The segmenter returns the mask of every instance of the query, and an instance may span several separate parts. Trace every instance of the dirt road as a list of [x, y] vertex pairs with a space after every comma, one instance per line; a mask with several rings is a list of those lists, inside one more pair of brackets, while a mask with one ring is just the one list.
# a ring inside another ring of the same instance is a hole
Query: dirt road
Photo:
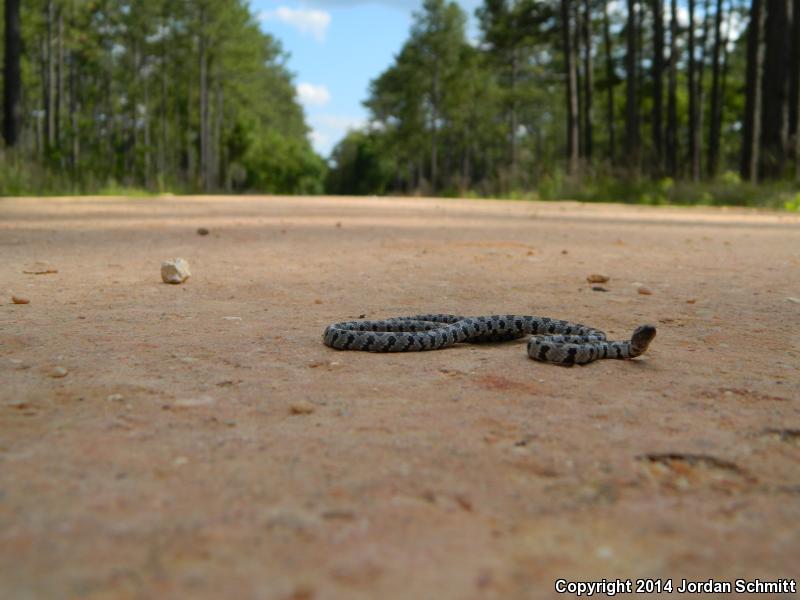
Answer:
[[[800, 577], [800, 217], [781, 213], [596, 205], [438, 200], [235, 197], [136, 199], [0, 199], [0, 587], [5, 598], [505, 599], [555, 597], [554, 581], [642, 578], [775, 580]], [[522, 341], [393, 355], [337, 352], [321, 345], [321, 332], [330, 321], [422, 312], [537, 314], [583, 322], [622, 339], [646, 321], [659, 327], [650, 352], [636, 361], [601, 361], [585, 367], [563, 368], [530, 361]], [[181, 286], [160, 283], [159, 263], [174, 256], [189, 260], [193, 276]], [[593, 291], [585, 278], [594, 272], [610, 276], [606, 292]], [[11, 295], [31, 302], [13, 305]]]

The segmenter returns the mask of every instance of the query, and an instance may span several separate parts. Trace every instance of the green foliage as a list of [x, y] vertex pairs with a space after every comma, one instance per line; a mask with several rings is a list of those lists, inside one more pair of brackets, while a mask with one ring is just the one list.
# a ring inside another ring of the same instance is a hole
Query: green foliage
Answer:
[[539, 188], [539, 197], [544, 200], [556, 200], [565, 199], [589, 202], [615, 202], [651, 205], [695, 205], [782, 208], [795, 211], [800, 202], [800, 193], [796, 193], [796, 187], [789, 183], [776, 183], [756, 185], [741, 181], [734, 173], [726, 173], [712, 181], [694, 183], [666, 178], [655, 181], [644, 179], [630, 181], [612, 177], [585, 179], [578, 184], [559, 177], [549, 180], [548, 184]]
[[[351, 133], [334, 152], [334, 166], [328, 178], [328, 189], [337, 193], [434, 193], [442, 196], [565, 199], [652, 204], [683, 204], [794, 207], [792, 186], [783, 182], [756, 187], [742, 182], [733, 170], [738, 168], [745, 89], [746, 37], [741, 28], [736, 39], [725, 44], [719, 176], [700, 183], [688, 183], [689, 105], [685, 28], [679, 30], [675, 101], [678, 169], [673, 178], [665, 178], [665, 158], [656, 151], [653, 127], [654, 87], [651, 71], [653, 42], [651, 6], [641, 3], [639, 83], [636, 114], [641, 126], [641, 175], [635, 176], [624, 160], [626, 99], [624, 94], [627, 15], [623, 4], [608, 3], [611, 73], [607, 72], [602, 4], [590, 3], [593, 14], [589, 37], [593, 59], [593, 156], [587, 156], [585, 137], [580, 137], [581, 173], [569, 178], [564, 175], [566, 116], [563, 29], [559, 0], [484, 0], [476, 12], [482, 36], [478, 44], [467, 43], [462, 10], [444, 0], [428, 0], [416, 15], [407, 41], [391, 66], [372, 82], [366, 105], [372, 115], [369, 132]], [[584, 3], [571, 2], [572, 38], [579, 69], [581, 133], [585, 133], [586, 38], [576, 22], [583, 19]], [[703, 136], [707, 136], [710, 120], [712, 35], [702, 55], [707, 62], [701, 84]], [[668, 73], [664, 74], [662, 126], [667, 126]], [[731, 22], [747, 18], [747, 7], [734, 4], [725, 10], [737, 13]], [[706, 140], [702, 141], [701, 173], [708, 172]], [[616, 157], [611, 152], [611, 130], [616, 132]]]
[[260, 136], [254, 136], [247, 149], [242, 161], [245, 171], [244, 190], [255, 190], [266, 193], [309, 194], [322, 194], [325, 171], [325, 163], [299, 140], [271, 132]]
[[[382, 137], [380, 145], [394, 159], [396, 171], [395, 184], [405, 191], [443, 190], [450, 187], [461, 189], [467, 187], [466, 166], [474, 167], [473, 148], [478, 145], [486, 122], [485, 103], [492, 90], [485, 85], [487, 78], [478, 53], [467, 44], [465, 33], [466, 16], [456, 3], [439, 0], [426, 0], [421, 11], [415, 14], [410, 36], [392, 66], [371, 83], [369, 99], [364, 103], [371, 111], [376, 129], [371, 135]], [[338, 153], [337, 170], [352, 172], [355, 168], [341, 161], [364, 155], [342, 151]], [[348, 178], [332, 176], [338, 186]], [[353, 189], [340, 188], [341, 193], [354, 193]], [[459, 149], [457, 153], [448, 152], [446, 148]]]
[[385, 137], [376, 132], [351, 131], [334, 150], [332, 156], [335, 167], [330, 170], [326, 184], [326, 190], [333, 194], [382, 195], [390, 188], [396, 169], [396, 164], [384, 147]]
[[789, 199], [784, 202], [784, 209], [789, 211], [800, 212], [800, 191], [794, 195], [794, 198]]
[[[686, 183], [688, 136], [686, 30], [679, 31], [676, 98], [680, 170], [669, 179], [653, 142], [652, 7], [640, 3], [640, 87], [636, 105], [641, 123], [642, 177], [630, 175], [622, 158], [625, 110], [625, 3], [606, 3], [610, 8], [611, 73], [606, 72], [602, 4], [571, 2], [573, 22], [586, 6], [593, 12], [589, 42], [593, 57], [593, 157], [586, 156], [583, 137], [580, 176], [564, 176], [566, 102], [560, 0], [484, 0], [476, 13], [481, 39], [467, 40], [465, 12], [453, 0], [425, 0], [414, 17], [409, 36], [392, 64], [371, 83], [366, 105], [371, 121], [363, 131], [350, 132], [333, 151], [329, 167], [310, 147], [307, 127], [280, 44], [261, 30], [246, 0], [33, 0], [23, 3], [23, 128], [20, 146], [0, 160], [0, 194], [193, 192], [200, 191], [315, 193], [357, 194], [430, 193], [446, 196], [561, 199], [652, 204], [758, 205], [798, 210], [797, 188], [786, 182], [756, 187], [742, 182], [733, 170], [738, 166], [745, 91], [746, 35], [726, 44], [720, 156], [721, 175], [701, 183]], [[710, 122], [710, 63], [702, 84], [704, 136]], [[580, 81], [586, 81], [583, 29], [574, 28]], [[733, 2], [734, 21], [746, 19], [746, 6]], [[611, 130], [616, 132], [616, 157], [610, 152]], [[710, 48], [698, 53], [710, 61]]]
[[326, 169], [308, 141], [308, 130], [280, 44], [262, 31], [246, 0], [199, 0], [195, 2], [174, 2], [167, 0], [34, 0], [23, 4], [23, 136], [15, 158], [19, 173], [0, 184], [0, 188], [33, 192], [45, 189], [79, 192], [131, 190], [166, 191], [269, 191], [279, 193], [320, 192]]
[[20, 160], [15, 157], [0, 153], [0, 196], [50, 195], [59, 190], [63, 193], [70, 193], [73, 189], [70, 181], [65, 177], [54, 173], [39, 165]]
[[156, 195], [154, 192], [140, 188], [124, 186], [115, 181], [111, 181], [97, 190], [97, 195], [110, 196], [141, 197], [148, 197]]

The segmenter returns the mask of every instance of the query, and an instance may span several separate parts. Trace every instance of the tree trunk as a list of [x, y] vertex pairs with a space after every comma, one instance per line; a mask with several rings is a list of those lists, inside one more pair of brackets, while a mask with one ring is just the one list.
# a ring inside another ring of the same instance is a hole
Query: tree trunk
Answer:
[[578, 90], [576, 64], [571, 32], [571, 0], [561, 0], [561, 8], [563, 43], [566, 81], [567, 119], [567, 172], [574, 177], [578, 174], [579, 164], [579, 119]]
[[117, 150], [115, 146], [115, 116], [113, 102], [113, 59], [111, 47], [108, 49], [104, 56], [105, 60], [103, 75], [103, 101], [102, 99], [105, 133], [105, 143], [107, 155], [109, 159], [109, 170], [116, 171]]
[[791, 0], [766, 0], [767, 12], [764, 37], [766, 45], [764, 60], [764, 72], [762, 80], [762, 96], [763, 100], [760, 175], [767, 178], [778, 178], [784, 175], [788, 148], [789, 84], [790, 77], [788, 57], [792, 49], [791, 35]]
[[[68, 113], [66, 121], [66, 126], [69, 132], [69, 145], [68, 164], [74, 188], [78, 179], [79, 138], [78, 115], [78, 72], [75, 54], [70, 49], [68, 65], [66, 71], [66, 105]], [[75, 24], [75, 4], [70, 4], [68, 16], [68, 27]]]
[[[183, 161], [185, 172], [185, 183], [196, 189], [198, 180], [197, 159], [197, 149], [195, 137], [196, 133], [193, 129], [192, 117], [193, 113], [193, 99], [192, 95], [186, 95], [186, 106], [182, 110], [184, 114], [184, 122], [185, 126], [183, 130], [184, 134], [185, 153], [185, 157]], [[200, 120], [202, 124], [202, 116]]]
[[764, 67], [764, 49], [763, 38], [766, 13], [764, 5], [765, 0], [753, 0], [750, 12], [750, 19], [747, 34], [746, 94], [740, 170], [741, 177], [756, 184], [759, 176], [758, 169], [760, 158], [761, 117], [762, 111], [762, 83]]
[[584, 99], [582, 55], [582, 39], [581, 35], [582, 27], [581, 0], [575, 0], [571, 3], [572, 11], [571, 17], [572, 25], [572, 46], [574, 54], [576, 77], [576, 91], [578, 106], [578, 129], [579, 147], [578, 151], [579, 161], [579, 170], [582, 166], [580, 161], [584, 156], [584, 137], [582, 131], [584, 119], [584, 112], [585, 106]]
[[663, 81], [664, 59], [664, 29], [663, 0], [653, 0], [652, 5], [653, 9], [654, 55], [652, 68], [653, 80], [653, 96], [652, 129], [656, 168], [657, 174], [661, 174], [663, 167]]
[[638, 38], [637, 33], [636, 0], [627, 0], [628, 14], [628, 20], [626, 30], [626, 116], [625, 139], [625, 158], [631, 175], [638, 175], [639, 163], [639, 115], [637, 81], [637, 46]]
[[55, 133], [54, 86], [54, 66], [52, 46], [53, 46], [53, 36], [52, 32], [53, 28], [54, 5], [52, 0], [48, 0], [45, 7], [46, 31], [44, 53], [45, 69], [44, 78], [45, 94], [44, 98], [45, 108], [45, 149], [49, 152], [53, 145]]
[[200, 176], [203, 192], [210, 192], [209, 161], [209, 116], [208, 81], [208, 58], [206, 32], [206, 14], [205, 9], [201, 8], [200, 22], [201, 26], [199, 37], [199, 90], [200, 112]]
[[438, 59], [435, 64], [432, 94], [432, 116], [431, 131], [430, 182], [431, 190], [435, 193], [437, 188], [438, 170], [438, 128], [439, 106], [439, 88], [440, 84], [439, 77], [439, 71], [440, 67]]
[[677, 0], [671, 0], [670, 35], [670, 61], [669, 68], [667, 120], [666, 147], [668, 168], [670, 176], [674, 178], [678, 176], [678, 129], [677, 106], [677, 76], [678, 54], [677, 38], [678, 32], [678, 23]]
[[[124, 172], [122, 177], [126, 185], [135, 186], [140, 182], [139, 162], [137, 158], [137, 144], [138, 98], [138, 90], [132, 86], [127, 92], [128, 107], [130, 111], [128, 119], [129, 129], [125, 131], [125, 124], [121, 122], [121, 136], [123, 140]], [[128, 40], [128, 49], [132, 57], [129, 67], [132, 80], [136, 81], [139, 77], [139, 52], [137, 40]]]
[[[169, 97], [167, 79], [168, 74], [167, 47], [167, 36], [162, 36], [160, 47], [161, 92], [161, 112], [160, 116], [161, 124], [161, 142], [158, 149], [158, 175], [159, 191], [162, 191], [166, 184], [167, 174], [167, 152], [169, 139], [168, 135]], [[167, 17], [162, 13], [161, 26], [167, 28]], [[167, 4], [165, 3], [162, 10], [167, 11]]]
[[462, 151], [461, 164], [461, 173], [459, 190], [462, 194], [470, 189], [470, 155], [471, 149], [470, 142], [471, 134], [469, 125], [466, 125], [464, 133], [464, 138], [461, 142]]
[[20, 102], [21, 96], [21, 70], [20, 66], [21, 54], [20, 9], [20, 0], [5, 0], [5, 11], [4, 15], [5, 25], [4, 73], [3, 124], [3, 136], [7, 147], [11, 148], [18, 144], [21, 110]]
[[222, 173], [223, 157], [222, 130], [223, 126], [223, 93], [219, 66], [217, 66], [215, 73], [215, 97], [214, 120], [214, 185], [215, 189], [220, 189], [222, 180], [221, 175]]
[[696, 165], [693, 166], [693, 172], [697, 172], [697, 179], [701, 178], [702, 172], [703, 138], [703, 132], [705, 128], [705, 98], [706, 94], [704, 82], [705, 68], [707, 61], [708, 42], [711, 19], [710, 18], [710, 0], [705, 0], [704, 5], [704, 10], [703, 27], [701, 41], [701, 51], [700, 60], [697, 66], [697, 123], [695, 131], [696, 141]]
[[583, 124], [584, 146], [584, 156], [588, 163], [591, 162], [593, 147], [593, 131], [592, 127], [593, 115], [593, 87], [594, 87], [592, 49], [592, 32], [591, 9], [590, 0], [584, 0], [584, 12], [582, 22], [584, 76], [583, 81], [584, 95], [584, 120]]
[[70, 165], [73, 178], [76, 179], [78, 175], [78, 166], [80, 158], [80, 135], [78, 117], [78, 101], [79, 73], [74, 60], [70, 60], [69, 67], [69, 107], [70, 129]]
[[727, 21], [722, 43], [722, 59], [720, 89], [720, 97], [719, 102], [720, 106], [719, 125], [719, 152], [718, 163], [723, 155], [722, 132], [724, 120], [724, 116], [728, 87], [728, 82], [730, 66], [730, 53], [729, 48], [733, 22], [735, 15], [733, 0], [731, 0], [727, 16]]
[[149, 190], [152, 189], [151, 156], [152, 152], [151, 143], [151, 123], [149, 89], [149, 76], [145, 73], [143, 77], [144, 109], [144, 129], [143, 133], [144, 155], [144, 187]]
[[47, 110], [47, 96], [48, 92], [47, 75], [46, 40], [46, 36], [41, 36], [38, 41], [39, 50], [38, 57], [41, 92], [41, 114], [37, 113], [34, 117], [37, 123], [37, 128], [41, 135], [37, 137], [37, 155], [43, 158], [46, 154], [47, 139], [46, 124], [47, 120], [46, 116]]
[[63, 78], [64, 53], [63, 32], [63, 10], [59, 6], [56, 11], [57, 15], [57, 39], [56, 44], [57, 50], [55, 94], [55, 117], [54, 115], [55, 128], [54, 137], [56, 146], [61, 148], [62, 130], [61, 123], [63, 112], [64, 91]]
[[699, 151], [697, 143], [698, 115], [698, 104], [696, 80], [695, 32], [695, 0], [688, 0], [689, 21], [688, 36], [688, 46], [689, 58], [687, 87], [688, 85], [689, 107], [689, 156], [690, 176], [692, 181], [699, 181]]
[[708, 144], [707, 173], [709, 178], [715, 177], [718, 171], [722, 113], [721, 80], [720, 53], [721, 55], [723, 4], [722, 0], [717, 0], [714, 24], [714, 38], [712, 64], [712, 82], [710, 116], [710, 123]]
[[511, 161], [511, 185], [513, 189], [516, 185], [517, 181], [518, 143], [518, 138], [517, 131], [519, 127], [518, 116], [517, 96], [518, 64], [518, 48], [514, 47], [512, 50], [512, 63], [510, 88], [511, 92], [510, 135]]
[[611, 164], [614, 165], [616, 161], [616, 123], [614, 101], [614, 81], [615, 77], [612, 54], [612, 41], [610, 33], [610, 25], [608, 13], [608, 0], [604, 0], [603, 7], [603, 29], [605, 52], [606, 73], [607, 83], [607, 123], [609, 138], [609, 156]]
[[794, 0], [793, 4], [792, 37], [791, 76], [789, 128], [790, 146], [790, 151], [793, 155], [795, 160], [795, 178], [800, 180], [800, 0]]

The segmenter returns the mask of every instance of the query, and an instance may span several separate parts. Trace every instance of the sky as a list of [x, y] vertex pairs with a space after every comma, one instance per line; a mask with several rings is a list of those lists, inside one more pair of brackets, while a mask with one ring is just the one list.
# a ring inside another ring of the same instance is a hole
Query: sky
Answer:
[[[361, 103], [368, 97], [369, 82], [388, 68], [408, 37], [412, 21], [412, 14], [422, 4], [420, 0], [250, 0], [251, 8], [258, 16], [262, 29], [280, 40], [284, 50], [290, 55], [287, 66], [294, 75], [298, 97], [305, 110], [314, 148], [326, 158], [349, 129], [366, 124], [367, 112]], [[471, 16], [481, 0], [459, 0], [460, 4]]]

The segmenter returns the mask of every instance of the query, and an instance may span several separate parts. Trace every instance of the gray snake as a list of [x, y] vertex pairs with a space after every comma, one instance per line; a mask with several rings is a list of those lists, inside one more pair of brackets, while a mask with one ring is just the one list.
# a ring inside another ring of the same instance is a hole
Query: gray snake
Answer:
[[511, 340], [532, 334], [527, 347], [529, 357], [535, 360], [565, 365], [586, 364], [602, 358], [625, 359], [634, 358], [644, 353], [656, 335], [656, 328], [651, 325], [638, 326], [629, 341], [608, 341], [604, 332], [584, 325], [545, 317], [512, 315], [499, 315], [470, 317], [442, 314], [426, 314], [380, 320], [360, 320], [332, 324], [326, 328], [323, 337], [324, 344], [334, 349], [379, 352], [402, 352], [436, 350], [452, 346], [461, 342], [474, 343]]

